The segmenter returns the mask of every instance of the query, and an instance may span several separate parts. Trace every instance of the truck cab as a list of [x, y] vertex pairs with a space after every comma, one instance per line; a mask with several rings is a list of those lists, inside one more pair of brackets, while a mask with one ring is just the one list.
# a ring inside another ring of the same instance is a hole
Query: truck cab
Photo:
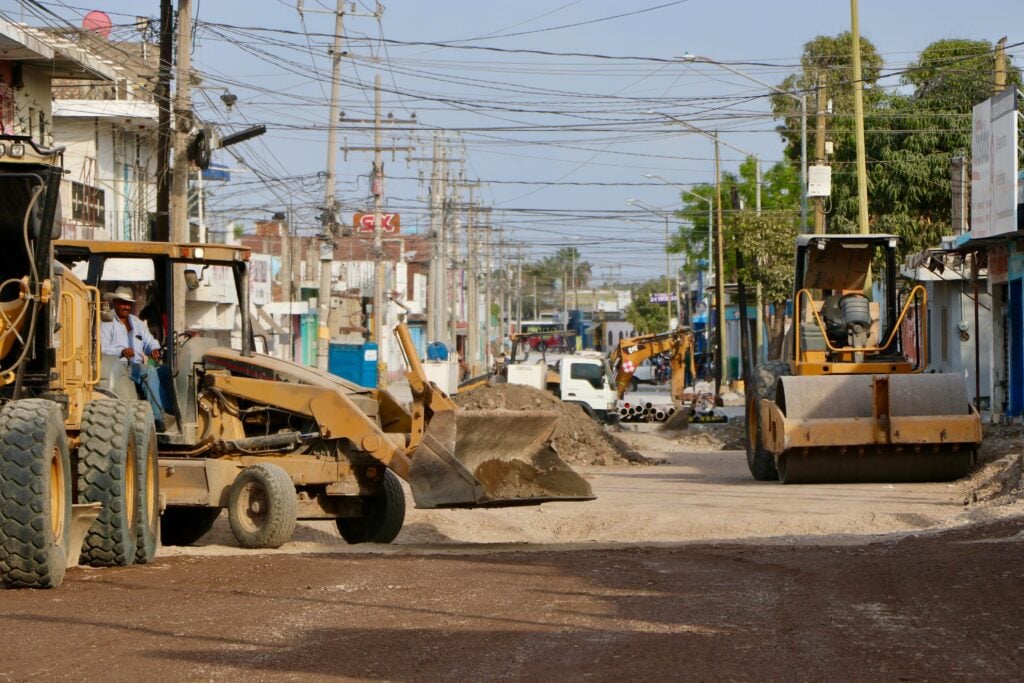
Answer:
[[578, 404], [590, 415], [602, 422], [613, 422], [617, 420], [616, 404], [617, 398], [614, 380], [607, 359], [597, 352], [589, 353], [585, 352], [564, 357], [555, 363], [555, 369], [559, 377], [559, 384], [556, 394], [565, 402]]

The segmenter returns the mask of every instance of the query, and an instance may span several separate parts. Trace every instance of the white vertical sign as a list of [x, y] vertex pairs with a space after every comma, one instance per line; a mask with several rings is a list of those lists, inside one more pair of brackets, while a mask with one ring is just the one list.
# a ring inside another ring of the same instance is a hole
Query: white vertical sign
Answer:
[[992, 195], [991, 180], [992, 158], [991, 98], [974, 106], [972, 117], [971, 201], [971, 211], [970, 230], [972, 239], [978, 239], [990, 236], [992, 232]]
[[973, 107], [972, 121], [971, 220], [971, 239], [977, 239], [1015, 232], [1017, 228], [1017, 188], [1018, 164], [1017, 149], [1018, 127], [1017, 92], [1012, 87]]

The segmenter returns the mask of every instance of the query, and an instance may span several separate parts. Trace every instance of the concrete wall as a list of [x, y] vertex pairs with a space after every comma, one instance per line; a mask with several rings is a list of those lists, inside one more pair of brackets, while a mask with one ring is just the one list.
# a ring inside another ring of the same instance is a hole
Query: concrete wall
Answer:
[[[992, 299], [983, 285], [980, 291], [978, 314], [979, 322], [976, 328], [974, 321], [974, 300], [970, 282], [962, 280], [933, 281], [928, 284], [929, 343], [930, 369], [935, 371], [960, 374], [964, 378], [968, 397], [973, 399], [976, 393], [975, 368], [975, 357], [977, 348], [980, 364], [980, 395], [992, 397]], [[961, 325], [967, 328], [961, 332]]]
[[[156, 209], [155, 164], [155, 132], [144, 128], [126, 129], [116, 122], [105, 118], [59, 117], [55, 119], [54, 133], [57, 143], [66, 146], [65, 167], [68, 172], [62, 188], [62, 206], [66, 237], [75, 238], [141, 240], [149, 237], [149, 216]], [[91, 226], [84, 222], [74, 220], [72, 210], [72, 181], [103, 190], [104, 196], [104, 213], [101, 226]]]

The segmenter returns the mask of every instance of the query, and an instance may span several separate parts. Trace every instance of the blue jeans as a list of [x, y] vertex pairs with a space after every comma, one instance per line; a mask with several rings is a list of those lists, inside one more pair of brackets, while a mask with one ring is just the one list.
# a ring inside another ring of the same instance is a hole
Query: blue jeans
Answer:
[[144, 363], [128, 363], [132, 380], [149, 402], [152, 408], [158, 431], [164, 431], [164, 411], [161, 402], [161, 388], [157, 368]]

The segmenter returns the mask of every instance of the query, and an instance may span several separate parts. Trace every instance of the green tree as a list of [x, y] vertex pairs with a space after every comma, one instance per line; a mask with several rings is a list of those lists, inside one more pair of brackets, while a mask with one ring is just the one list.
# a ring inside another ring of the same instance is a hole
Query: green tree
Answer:
[[758, 284], [761, 289], [760, 305], [769, 331], [768, 358], [780, 358], [785, 330], [785, 309], [792, 292], [794, 271], [795, 243], [799, 230], [799, 213], [792, 211], [764, 211], [759, 215], [754, 211], [748, 209], [733, 214], [726, 223], [725, 240], [732, 251], [739, 250], [744, 256], [744, 268], [738, 269], [737, 278], [742, 280], [746, 286], [748, 301], [752, 301]]
[[554, 254], [524, 266], [524, 287], [536, 285], [539, 302], [536, 310], [531, 317], [537, 318], [544, 308], [562, 310], [566, 288], [573, 284], [572, 273], [575, 272], [575, 287], [584, 288], [588, 286], [592, 277], [592, 267], [590, 263], [581, 259], [580, 251], [573, 247], [563, 247]]
[[669, 324], [668, 306], [664, 303], [652, 303], [650, 299], [652, 294], [665, 291], [664, 277], [643, 282], [636, 290], [632, 301], [626, 309], [626, 318], [633, 326], [639, 334], [651, 334], [658, 333], [668, 330]]
[[[756, 214], [756, 162], [751, 156], [741, 164], [738, 175], [723, 173], [722, 186], [725, 246], [723, 254], [728, 283], [737, 279], [735, 254], [737, 248], [743, 251], [746, 263], [743, 272], [739, 274], [747, 285], [751, 302], [759, 284], [762, 291], [761, 306], [770, 331], [769, 352], [779, 355], [784, 331], [784, 305], [791, 292], [795, 240], [799, 225], [799, 174], [796, 165], [787, 161], [778, 162], [762, 174], [761, 215]], [[690, 227], [680, 227], [671, 245], [672, 251], [687, 254], [687, 270], [692, 273], [706, 267], [708, 230], [707, 204], [687, 191], [679, 195], [684, 205], [676, 213], [677, 217], [690, 223]], [[716, 207], [714, 185], [698, 185], [691, 192], [710, 199]], [[732, 205], [733, 190], [744, 206], [740, 209]]]
[[[869, 219], [871, 232], [889, 232], [902, 236], [902, 250], [910, 253], [939, 243], [941, 236], [950, 233], [951, 186], [949, 172], [952, 157], [970, 155], [971, 107], [993, 94], [994, 47], [987, 42], [957, 39], [941, 40], [928, 46], [902, 76], [902, 84], [911, 91], [887, 93], [877, 85], [883, 62], [868, 40], [862, 37], [866, 159], [868, 170]], [[847, 32], [834, 37], [820, 36], [805, 45], [801, 72], [786, 78], [780, 87], [807, 90], [809, 115], [815, 115], [817, 72], [827, 73], [828, 96], [834, 106], [828, 120], [828, 137], [834, 144], [828, 232], [854, 232], [857, 228], [856, 152], [850, 70], [851, 36]], [[787, 144], [787, 158], [799, 157], [799, 137], [791, 97], [777, 96], [772, 98], [775, 115], [786, 122], [780, 129]], [[1020, 71], [1011, 67], [1008, 82], [1014, 85], [1020, 84]]]

